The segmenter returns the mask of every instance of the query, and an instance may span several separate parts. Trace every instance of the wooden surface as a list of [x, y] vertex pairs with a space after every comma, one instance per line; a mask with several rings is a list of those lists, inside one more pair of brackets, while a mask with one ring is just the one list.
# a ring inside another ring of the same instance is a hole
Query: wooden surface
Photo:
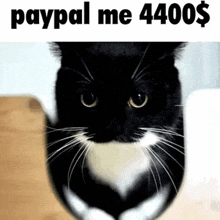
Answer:
[[[32, 98], [28, 97], [24, 97], [20, 98], [16, 97], [4, 97], [0, 99], [0, 219], [21, 220], [19, 219], [50, 220], [68, 220], [73, 218], [61, 205], [54, 195], [48, 177], [45, 162], [44, 117], [38, 102]], [[200, 181], [196, 181], [192, 179], [194, 175], [189, 176], [187, 172], [183, 186], [177, 198], [173, 204], [159, 219], [162, 220], [169, 220], [220, 219], [220, 181], [213, 177]], [[192, 159], [195, 162], [195, 158], [191, 152], [190, 154], [192, 158], [188, 157], [187, 169], [193, 170], [192, 163], [188, 162]], [[196, 173], [202, 165], [196, 164]], [[206, 160], [206, 167], [208, 165]]]
[[45, 163], [44, 128], [44, 116], [42, 113], [39, 103], [35, 100], [28, 97], [18, 98], [0, 98], [0, 219], [6, 220], [7, 219], [13, 220], [28, 219], [40, 220], [41, 219], [50, 220], [67, 219], [74, 219], [68, 214], [55, 197], [48, 179]]

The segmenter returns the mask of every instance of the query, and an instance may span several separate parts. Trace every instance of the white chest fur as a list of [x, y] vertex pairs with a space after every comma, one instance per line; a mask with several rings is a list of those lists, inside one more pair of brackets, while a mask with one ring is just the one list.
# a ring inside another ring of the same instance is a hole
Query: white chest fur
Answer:
[[89, 152], [87, 156], [87, 160], [89, 168], [92, 174], [99, 180], [107, 184], [114, 189], [118, 191], [122, 198], [126, 197], [128, 190], [131, 189], [134, 185], [145, 172], [150, 169], [150, 164], [151, 160], [147, 150], [150, 146], [156, 143], [159, 139], [152, 133], [148, 132], [143, 139], [138, 142], [130, 143], [122, 143], [114, 141], [107, 143], [90, 143], [91, 147]]
[[[127, 210], [120, 214], [119, 219], [120, 220], [137, 220], [155, 219], [155, 218], [164, 206], [167, 199], [167, 197], [169, 193], [169, 189], [168, 187], [164, 187], [163, 189], [151, 197], [146, 200], [142, 202], [137, 206]], [[72, 211], [84, 220], [115, 220], [113, 217], [104, 211], [100, 209], [95, 207], [91, 207], [77, 196], [71, 189], [68, 189], [68, 187], [64, 185], [63, 188], [64, 195]]]

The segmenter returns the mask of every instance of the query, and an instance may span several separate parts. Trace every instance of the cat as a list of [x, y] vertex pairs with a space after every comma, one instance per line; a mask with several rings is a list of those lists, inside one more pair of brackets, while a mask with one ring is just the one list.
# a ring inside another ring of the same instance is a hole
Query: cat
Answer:
[[48, 122], [47, 143], [48, 168], [54, 188], [64, 205], [77, 219], [88, 220], [139, 220], [154, 219], [160, 215], [174, 199], [180, 187], [184, 172], [184, 149], [183, 114], [181, 104], [181, 85], [178, 71], [174, 64], [186, 43], [152, 42], [58, 42], [53, 44], [53, 51], [61, 60], [61, 66], [57, 74], [57, 79], [55, 87], [57, 112], [58, 121], [54, 126]]

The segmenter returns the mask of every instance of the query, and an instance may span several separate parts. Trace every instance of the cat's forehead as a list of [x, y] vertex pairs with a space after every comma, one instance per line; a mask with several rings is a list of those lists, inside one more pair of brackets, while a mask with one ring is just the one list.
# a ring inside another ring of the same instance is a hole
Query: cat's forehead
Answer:
[[62, 58], [62, 63], [71, 62], [71, 58], [76, 59], [77, 56], [87, 57], [91, 55], [102, 55], [110, 57], [114, 59], [121, 57], [130, 57], [130, 58], [134, 57], [138, 58], [146, 57], [150, 62], [166, 57], [170, 56], [176, 58], [178, 54], [178, 52], [182, 50], [177, 50], [185, 46], [185, 44], [180, 42], [173, 42], [175, 43], [169, 42], [79, 42], [58, 42], [52, 44], [52, 49], [55, 55]]
[[103, 55], [116, 58], [121, 57], [140, 57], [143, 53], [144, 49], [147, 47], [148, 43], [135, 43], [131, 42], [117, 43], [119, 42], [111, 43], [107, 42], [109, 43], [101, 42], [103, 43], [95, 43], [86, 49], [92, 54], [99, 55]]

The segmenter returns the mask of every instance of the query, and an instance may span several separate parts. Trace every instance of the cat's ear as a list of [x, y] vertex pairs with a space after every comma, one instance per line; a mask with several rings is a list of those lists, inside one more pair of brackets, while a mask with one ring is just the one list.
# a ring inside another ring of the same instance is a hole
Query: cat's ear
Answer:
[[86, 50], [86, 48], [90, 47], [93, 44], [89, 42], [84, 43], [86, 42], [52, 42], [54, 43], [50, 43], [50, 47], [52, 52], [56, 57], [61, 58], [67, 57], [70, 56], [76, 56], [76, 54], [79, 54]]
[[182, 51], [186, 44], [187, 43], [179, 42], [152, 42], [154, 43], [149, 43], [148, 49], [146, 53], [146, 58], [150, 60], [152, 61], [150, 62], [155, 62], [155, 61], [173, 57], [173, 61], [174, 60], [180, 57]]
[[68, 42], [54, 42], [50, 44], [51, 46], [51, 50], [54, 55], [59, 58], [63, 58], [64, 57], [68, 54], [69, 54], [69, 57], [71, 52], [72, 52], [71, 50], [73, 46], [74, 43]]
[[[171, 47], [172, 53], [175, 59], [177, 59], [181, 58], [182, 51], [183, 51], [187, 44], [186, 42], [175, 42], [174, 44], [173, 42]], [[169, 48], [169, 45], [168, 46]]]
[[50, 49], [53, 55], [59, 58], [62, 56], [61, 48], [62, 44], [61, 42], [51, 42], [53, 43], [49, 43]]

